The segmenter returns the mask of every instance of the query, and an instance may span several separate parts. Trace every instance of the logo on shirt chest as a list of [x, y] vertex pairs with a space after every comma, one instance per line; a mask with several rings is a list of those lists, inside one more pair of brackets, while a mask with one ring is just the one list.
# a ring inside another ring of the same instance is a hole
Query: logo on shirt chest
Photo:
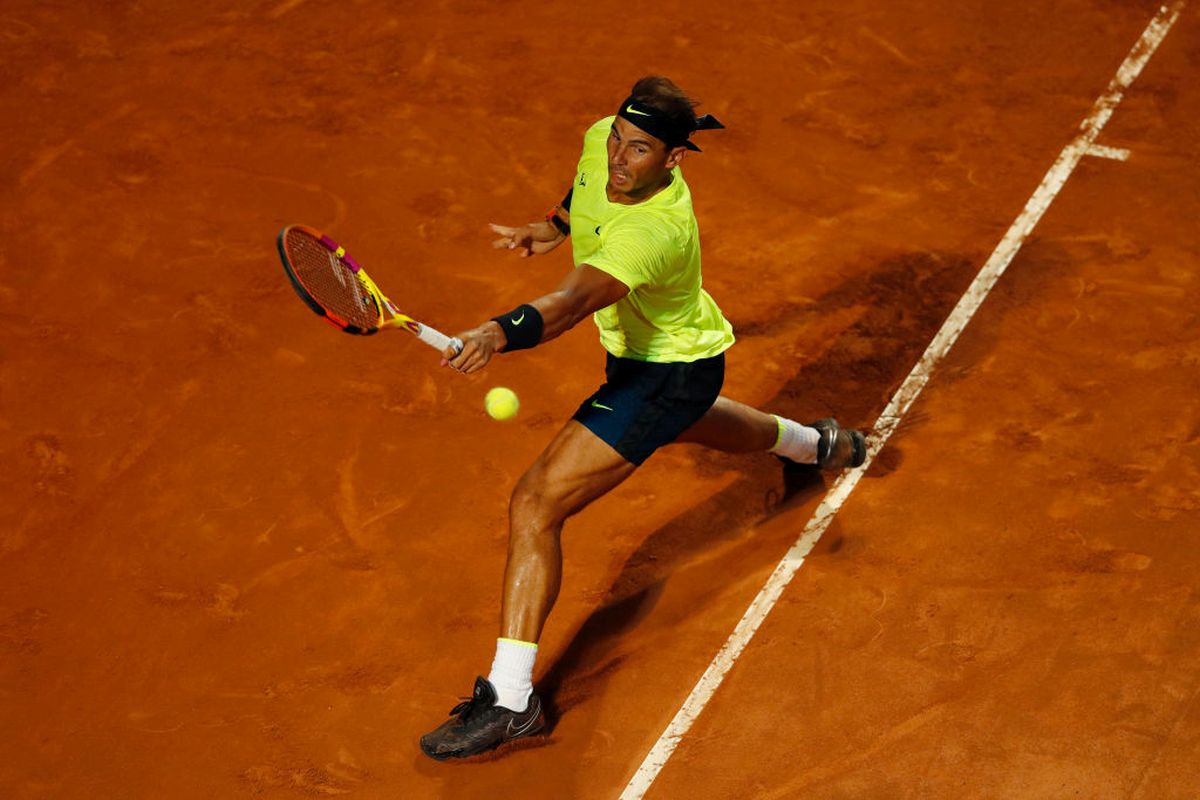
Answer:
[[579, 184], [582, 188], [586, 186], [586, 173], [581, 173], [579, 179]]

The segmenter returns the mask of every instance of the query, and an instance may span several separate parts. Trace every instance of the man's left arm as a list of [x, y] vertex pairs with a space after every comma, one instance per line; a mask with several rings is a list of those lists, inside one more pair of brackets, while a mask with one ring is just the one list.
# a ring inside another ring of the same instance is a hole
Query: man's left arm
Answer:
[[570, 234], [570, 210], [573, 188], [567, 192], [562, 201], [547, 214], [544, 220], [517, 227], [499, 225], [494, 223], [488, 224], [492, 231], [501, 237], [492, 243], [494, 248], [518, 249], [520, 256], [543, 255], [549, 253], [561, 244]]
[[[556, 290], [514, 310], [458, 335], [464, 347], [456, 356], [451, 349], [445, 353], [442, 363], [466, 374], [482, 369], [495, 353], [514, 350], [509, 344], [517, 344], [523, 349], [548, 341], [562, 334], [595, 312], [616, 302], [629, 293], [630, 287], [602, 270], [584, 264], [570, 272]], [[533, 327], [523, 329], [524, 324]]]

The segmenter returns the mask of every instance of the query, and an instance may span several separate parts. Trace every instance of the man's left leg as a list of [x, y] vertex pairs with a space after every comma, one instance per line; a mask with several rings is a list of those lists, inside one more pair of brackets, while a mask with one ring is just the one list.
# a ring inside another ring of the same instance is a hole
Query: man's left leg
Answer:
[[787, 463], [815, 465], [822, 469], [835, 470], [861, 466], [866, 456], [865, 438], [860, 431], [841, 428], [831, 417], [806, 425], [764, 412], [721, 395], [705, 415], [679, 436], [677, 443], [694, 443], [729, 453], [770, 452], [779, 456]]

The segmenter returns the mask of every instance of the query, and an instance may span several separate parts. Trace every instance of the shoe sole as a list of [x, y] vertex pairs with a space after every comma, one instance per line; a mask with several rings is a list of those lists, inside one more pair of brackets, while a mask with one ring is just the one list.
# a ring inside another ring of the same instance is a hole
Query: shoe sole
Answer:
[[520, 735], [483, 748], [464, 751], [445, 753], [433, 753], [426, 749], [423, 742], [420, 749], [427, 757], [440, 762], [467, 759], [491, 753], [512, 744], [521, 744], [532, 738], [541, 734], [545, 728], [544, 723], [534, 729]]
[[545, 728], [545, 720], [544, 715], [532, 728], [510, 738], [503, 738], [498, 742], [482, 747], [442, 753], [429, 751], [423, 737], [419, 744], [423, 754], [437, 761], [442, 762], [449, 760], [469, 758], [491, 752], [514, 742], [519, 742], [542, 733]]
[[865, 437], [859, 430], [849, 430], [848, 432], [852, 440], [853, 448], [853, 453], [850, 466], [854, 468], [861, 467], [866, 458], [866, 444]]
[[[831, 430], [835, 442], [838, 431], [844, 431], [851, 438], [852, 452], [849, 464], [844, 467], [833, 469], [857, 468], [862, 466], [866, 458], [866, 444], [865, 437], [859, 430], [842, 428], [834, 418], [823, 418], [808, 424], [808, 426], [817, 428], [823, 437]], [[833, 442], [829, 442], [828, 449], [833, 448]], [[821, 469], [830, 469], [825, 467]]]

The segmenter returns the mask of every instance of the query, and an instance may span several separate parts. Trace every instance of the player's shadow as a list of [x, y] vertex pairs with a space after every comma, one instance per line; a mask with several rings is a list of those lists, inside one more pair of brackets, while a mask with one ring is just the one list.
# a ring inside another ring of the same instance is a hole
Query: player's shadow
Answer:
[[[778, 464], [768, 464], [770, 474], [758, 476], [762, 469], [753, 470], [755, 478], [745, 478], [654, 532], [627, 560], [602, 605], [587, 618], [564, 651], [538, 683], [546, 708], [550, 731], [561, 714], [593, 694], [622, 660], [613, 656], [609, 644], [636, 625], [656, 604], [670, 571], [700, 551], [732, 537], [749, 524], [820, 496], [826, 489], [826, 477], [818, 470], [793, 470], [783, 473]], [[774, 548], [763, 546], [764, 553], [782, 552], [791, 541]], [[763, 484], [772, 485], [763, 498]]]
[[[876, 418], [926, 347], [975, 274], [974, 261], [961, 256], [915, 252], [890, 258], [868, 273], [837, 286], [814, 303], [782, 304], [760, 319], [735, 321], [739, 337], [780, 336], [791, 330], [804, 331], [803, 317], [852, 308], [859, 312], [856, 321], [829, 342], [803, 342], [802, 352], [818, 352], [763, 408], [803, 421], [835, 414], [844, 424], [862, 426]], [[726, 469], [731, 458], [743, 462], [744, 477], [648, 535], [625, 563], [601, 605], [585, 621], [539, 683], [551, 730], [560, 715], [601, 690], [622, 659], [611, 644], [630, 630], [655, 607], [668, 576], [700, 554], [768, 516], [813, 500], [825, 491], [825, 477], [816, 468], [783, 471], [775, 458], [732, 456], [705, 453], [697, 455], [700, 468], [718, 458]], [[899, 465], [899, 454], [891, 452], [873, 462], [872, 476], [889, 473]], [[766, 558], [777, 559], [794, 540], [758, 543]], [[840, 549], [840, 541], [825, 542], [816, 552], [833, 553]], [[742, 569], [757, 569], [759, 564], [743, 564]], [[742, 575], [728, 574], [731, 581]]]

